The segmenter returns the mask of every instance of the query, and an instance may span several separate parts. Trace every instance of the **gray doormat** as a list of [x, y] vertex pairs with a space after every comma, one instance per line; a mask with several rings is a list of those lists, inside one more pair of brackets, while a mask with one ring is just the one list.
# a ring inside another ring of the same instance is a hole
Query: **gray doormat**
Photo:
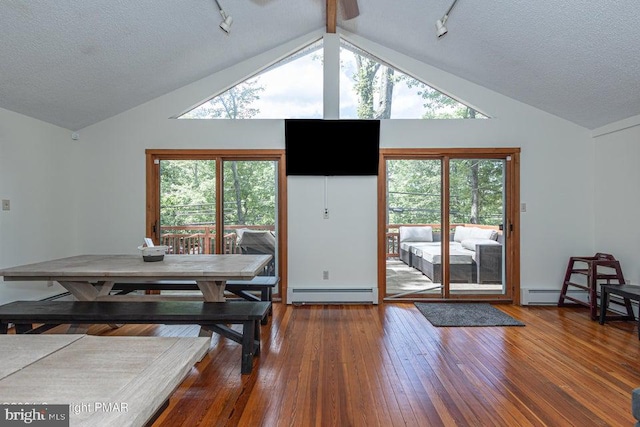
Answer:
[[460, 327], [465, 326], [469, 327], [484, 326], [525, 326], [525, 324], [515, 319], [488, 303], [425, 303], [415, 302], [414, 304], [423, 315], [436, 327]]

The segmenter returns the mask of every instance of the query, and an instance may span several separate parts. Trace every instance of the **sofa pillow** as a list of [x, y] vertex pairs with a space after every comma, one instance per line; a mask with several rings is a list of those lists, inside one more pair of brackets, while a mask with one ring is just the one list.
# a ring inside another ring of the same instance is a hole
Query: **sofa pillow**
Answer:
[[433, 241], [433, 235], [431, 226], [400, 226], [399, 229], [400, 242], [429, 242]]
[[452, 239], [456, 242], [461, 242], [466, 239], [471, 238], [471, 228], [469, 227], [460, 226], [456, 226], [454, 233], [454, 238]]
[[466, 239], [461, 242], [461, 246], [466, 249], [474, 251], [476, 250], [476, 245], [482, 244], [483, 245], [501, 245], [496, 240], [490, 239], [483, 239], [469, 238], [471, 239]]
[[478, 228], [480, 227], [470, 227], [470, 234], [467, 238], [478, 239], [490, 239], [497, 240], [497, 230]]

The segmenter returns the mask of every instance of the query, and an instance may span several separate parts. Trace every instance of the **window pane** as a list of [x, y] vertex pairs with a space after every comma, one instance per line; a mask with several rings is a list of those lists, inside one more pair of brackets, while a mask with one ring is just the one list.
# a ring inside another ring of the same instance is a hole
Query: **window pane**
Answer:
[[[439, 260], [433, 260], [439, 256], [441, 246], [440, 235], [441, 231], [442, 197], [441, 160], [437, 159], [407, 160], [387, 160], [387, 229], [386, 298], [401, 298], [409, 296], [429, 298], [439, 298], [442, 294], [442, 267]], [[423, 260], [422, 251], [432, 251], [436, 256]]]
[[276, 252], [277, 182], [277, 162], [273, 161], [237, 160], [226, 160], [224, 164], [223, 184], [224, 190], [223, 196], [224, 218], [225, 253], [258, 254], [268, 254], [274, 257], [261, 275], [276, 275]]
[[503, 227], [505, 220], [505, 159], [451, 159], [450, 164], [450, 232], [453, 237], [450, 249], [450, 268], [451, 294], [504, 295], [506, 291], [504, 276], [505, 257]]
[[182, 119], [253, 119], [312, 118], [323, 118], [323, 44], [321, 40], [310, 45], [211, 99], [181, 116]]
[[387, 64], [370, 54], [341, 39], [340, 58], [341, 67], [340, 78], [340, 117], [346, 119], [434, 119], [457, 118], [487, 118], [480, 113]]
[[215, 186], [216, 164], [214, 160], [161, 160], [160, 165], [160, 244], [169, 246], [169, 253], [180, 254], [215, 254]]

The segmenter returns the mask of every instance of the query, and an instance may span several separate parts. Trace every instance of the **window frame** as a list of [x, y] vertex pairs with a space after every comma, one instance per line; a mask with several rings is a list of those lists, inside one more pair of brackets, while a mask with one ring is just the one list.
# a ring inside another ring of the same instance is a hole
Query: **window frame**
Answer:
[[277, 191], [277, 210], [278, 214], [277, 223], [278, 230], [277, 239], [277, 258], [280, 280], [278, 290], [273, 296], [276, 301], [279, 297], [285, 304], [287, 281], [287, 199], [287, 181], [285, 171], [285, 150], [273, 149], [247, 149], [239, 150], [221, 149], [217, 150], [203, 149], [145, 149], [146, 173], [146, 208], [145, 235], [153, 238], [154, 242], [158, 243], [158, 238], [160, 215], [160, 160], [216, 160], [216, 231], [215, 252], [220, 254], [223, 247], [223, 234], [219, 227], [223, 227], [222, 173], [223, 169], [223, 162], [237, 160], [276, 161], [277, 165], [278, 186]]
[[[449, 237], [449, 192], [444, 190], [449, 188], [449, 159], [496, 159], [501, 158], [506, 160], [505, 173], [505, 195], [506, 199], [505, 208], [505, 257], [506, 261], [505, 272], [506, 295], [494, 295], [486, 299], [519, 304], [520, 298], [520, 148], [515, 147], [507, 148], [436, 148], [412, 149], [400, 148], [396, 149], [380, 148], [378, 187], [378, 295], [380, 305], [384, 303], [387, 291], [386, 280], [386, 254], [387, 250], [386, 230], [387, 226], [386, 161], [393, 159], [439, 159], [443, 160], [442, 201], [442, 217], [443, 240], [447, 241]], [[444, 244], [442, 248], [443, 268], [443, 282], [448, 281], [449, 248]]]

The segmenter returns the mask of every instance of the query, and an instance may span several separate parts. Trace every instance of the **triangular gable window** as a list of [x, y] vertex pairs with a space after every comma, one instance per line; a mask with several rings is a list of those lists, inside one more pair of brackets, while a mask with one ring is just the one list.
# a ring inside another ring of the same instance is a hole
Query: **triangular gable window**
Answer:
[[[434, 119], [457, 118], [488, 118], [483, 114], [386, 63], [343, 39], [340, 39], [340, 119]], [[298, 118], [323, 118], [323, 65], [323, 40], [320, 39], [213, 97], [179, 117], [183, 119], [275, 119]]]
[[486, 116], [416, 79], [396, 69], [341, 38], [340, 57], [341, 68], [340, 73], [340, 117], [344, 119], [436, 119], [459, 118], [487, 118]]
[[323, 42], [319, 40], [256, 74], [242, 82], [217, 95], [179, 117], [183, 119], [272, 119], [295, 118], [323, 118]]

